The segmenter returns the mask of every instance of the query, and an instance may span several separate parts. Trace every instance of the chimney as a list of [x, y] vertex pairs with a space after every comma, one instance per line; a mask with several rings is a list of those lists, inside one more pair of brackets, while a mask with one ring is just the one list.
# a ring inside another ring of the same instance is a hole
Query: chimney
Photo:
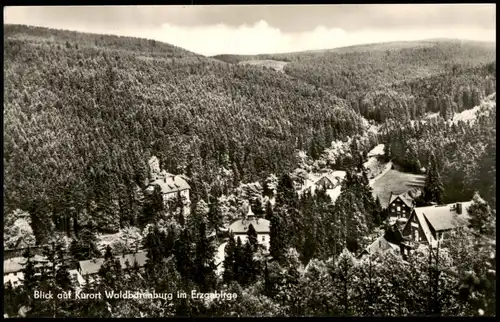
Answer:
[[456, 211], [458, 214], [462, 214], [462, 205], [461, 203], [457, 203], [456, 206]]
[[166, 175], [164, 178], [164, 182], [166, 183], [167, 179]]

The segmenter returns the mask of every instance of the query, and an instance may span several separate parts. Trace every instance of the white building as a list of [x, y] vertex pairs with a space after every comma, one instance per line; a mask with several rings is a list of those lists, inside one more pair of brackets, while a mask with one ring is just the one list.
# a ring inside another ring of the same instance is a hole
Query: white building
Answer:
[[[235, 220], [228, 228], [228, 232], [233, 234], [235, 239], [240, 238], [243, 246], [247, 241], [247, 232], [251, 224], [253, 226], [257, 234], [257, 242], [261, 245], [268, 251], [270, 247], [270, 222], [265, 219], [255, 217], [250, 206], [247, 202], [243, 207], [245, 215], [243, 219]], [[221, 275], [224, 269], [222, 264], [225, 258], [225, 248], [228, 242], [225, 242], [217, 247], [215, 255], [215, 264], [217, 267], [217, 274]]]
[[248, 208], [245, 218], [234, 221], [229, 227], [228, 230], [233, 233], [236, 240], [239, 236], [243, 245], [247, 240], [247, 232], [251, 224], [255, 230], [257, 234], [257, 239], [259, 244], [263, 245], [268, 250], [270, 246], [270, 222], [265, 219], [255, 217], [250, 207], [247, 203], [246, 207]]

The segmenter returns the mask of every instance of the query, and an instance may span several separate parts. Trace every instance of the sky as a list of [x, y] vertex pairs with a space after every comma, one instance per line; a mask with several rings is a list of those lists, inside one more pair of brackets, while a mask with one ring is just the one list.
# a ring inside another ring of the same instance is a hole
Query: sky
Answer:
[[110, 34], [154, 39], [172, 44], [203, 55], [277, 53], [336, 48], [353, 45], [393, 41], [406, 41], [436, 38], [450, 38], [489, 41], [496, 41], [496, 4], [354, 4], [350, 5], [304, 5], [256, 6], [73, 6], [32, 6], [28, 7], [12, 6], [4, 8], [4, 24], [22, 24], [103, 34]]

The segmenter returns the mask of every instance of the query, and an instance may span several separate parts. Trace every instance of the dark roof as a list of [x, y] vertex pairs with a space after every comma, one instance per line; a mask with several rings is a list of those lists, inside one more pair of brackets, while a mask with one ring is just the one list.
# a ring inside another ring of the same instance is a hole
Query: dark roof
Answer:
[[329, 181], [333, 184], [331, 185], [336, 185], [340, 183], [344, 178], [346, 176], [346, 172], [344, 171], [335, 171], [324, 174], [319, 180], [318, 179], [315, 183], [315, 186], [319, 184], [321, 180], [325, 179]]

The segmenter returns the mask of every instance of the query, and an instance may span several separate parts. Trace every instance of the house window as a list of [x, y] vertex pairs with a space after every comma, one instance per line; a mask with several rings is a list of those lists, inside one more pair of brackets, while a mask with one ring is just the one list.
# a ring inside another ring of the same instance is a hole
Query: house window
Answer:
[[401, 211], [401, 207], [399, 206], [397, 206], [397, 210], [398, 212]]
[[265, 236], [262, 236], [262, 240], [264, 243], [265, 239]]
[[418, 230], [419, 229], [415, 230], [415, 240], [418, 241], [419, 239], [419, 234]]
[[392, 207], [391, 212], [395, 212], [395, 209], [393, 208]]

